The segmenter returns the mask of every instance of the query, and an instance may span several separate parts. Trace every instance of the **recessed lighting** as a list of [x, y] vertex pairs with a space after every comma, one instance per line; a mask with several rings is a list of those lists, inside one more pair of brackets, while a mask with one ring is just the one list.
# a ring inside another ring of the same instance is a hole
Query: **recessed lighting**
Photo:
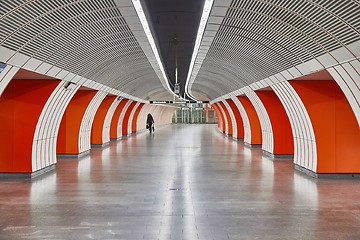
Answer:
[[185, 90], [186, 93], [191, 99], [196, 100], [193, 96], [191, 96], [188, 90], [189, 86], [189, 83], [192, 76], [193, 70], [195, 64], [200, 65], [202, 64], [198, 63], [194, 63], [197, 57], [197, 53], [198, 54], [202, 39], [205, 29], [211, 10], [214, 0], [205, 0], [204, 6], [199, 26], [193, 52], [191, 60], [187, 77], [186, 81]]
[[162, 62], [153, 37], [148, 23], [141, 4], [139, 0], [132, 0], [133, 6], [134, 6], [138, 16], [143, 28], [150, 45], [155, 56], [158, 65], [162, 75], [164, 79], [169, 92], [173, 94], [175, 96], [177, 96], [172, 90], [169, 84], [169, 82], [167, 76], [165, 72], [164, 67]]

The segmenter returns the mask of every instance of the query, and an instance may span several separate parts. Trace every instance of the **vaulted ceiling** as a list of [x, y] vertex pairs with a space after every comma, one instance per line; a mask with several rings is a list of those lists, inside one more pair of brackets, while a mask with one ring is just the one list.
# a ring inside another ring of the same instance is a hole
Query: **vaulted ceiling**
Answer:
[[[360, 2], [356, 0], [331, 1], [327, 0], [304, 0], [298, 1], [276, 0], [214, 0], [199, 47], [199, 51], [192, 66], [191, 61], [204, 2], [211, 0], [140, 0], [142, 5], [164, 69], [164, 74], [153, 49], [131, 0], [34, 0], [24, 1], [2, 0], [0, 10], [0, 55], [8, 54], [7, 50], [27, 56], [21, 63], [26, 64], [31, 59], [39, 62], [39, 66], [33, 67], [36, 71], [44, 63], [64, 70], [143, 100], [172, 100], [175, 81], [175, 69], [178, 68], [178, 80], [180, 84], [180, 95], [184, 96], [186, 92], [194, 98], [202, 100], [211, 100], [271, 77], [290, 69], [299, 69], [300, 66], [340, 48], [348, 48], [350, 44], [360, 41]], [[355, 58], [354, 50], [350, 49], [348, 58]], [[189, 68], [193, 70], [187, 79]]]

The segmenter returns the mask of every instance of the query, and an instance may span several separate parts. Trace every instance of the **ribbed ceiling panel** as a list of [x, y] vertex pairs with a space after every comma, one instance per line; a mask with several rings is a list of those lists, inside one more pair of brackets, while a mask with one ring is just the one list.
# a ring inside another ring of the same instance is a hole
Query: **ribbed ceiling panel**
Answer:
[[142, 99], [148, 100], [153, 98], [147, 94], [150, 90], [162, 92], [169, 98], [171, 96], [163, 87], [147, 58], [123, 17], [119, 9], [112, 0], [79, 0], [75, 1], [65, 0], [52, 0], [20, 1], [6, 0], [1, 2], [0, 15], [0, 44], [5, 47], [53, 65], [73, 73], [103, 84]]
[[[216, 11], [212, 11], [205, 34], [203, 45], [209, 45], [206, 36], [214, 36], [210, 47], [190, 91], [201, 92], [207, 95], [209, 99], [213, 99], [291, 68], [354, 42], [360, 40], [360, 6], [359, 1], [351, 0], [334, 1], [322, 0], [293, 1], [281, 0], [251, 0], [245, 1], [233, 0], [227, 10], [225, 16], [218, 16]], [[221, 23], [214, 21], [216, 17], [224, 18]], [[215, 1], [215, 5], [220, 1]]]

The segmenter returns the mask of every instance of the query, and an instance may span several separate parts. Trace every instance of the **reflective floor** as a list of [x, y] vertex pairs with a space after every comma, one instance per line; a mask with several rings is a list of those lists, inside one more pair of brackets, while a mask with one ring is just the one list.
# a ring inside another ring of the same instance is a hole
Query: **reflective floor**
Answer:
[[233, 141], [217, 131], [215, 125], [173, 125], [155, 130], [154, 134], [145, 133], [117, 142], [112, 142], [109, 147], [102, 149], [91, 149], [91, 156], [80, 159], [59, 159], [56, 171], [33, 180], [0, 180], [0, 239], [135, 239], [201, 239], [205, 240], [238, 239], [360, 239], [360, 180], [317, 180], [294, 171], [294, 166], [290, 160], [281, 160], [275, 161], [263, 156], [260, 149], [245, 148], [243, 143]]

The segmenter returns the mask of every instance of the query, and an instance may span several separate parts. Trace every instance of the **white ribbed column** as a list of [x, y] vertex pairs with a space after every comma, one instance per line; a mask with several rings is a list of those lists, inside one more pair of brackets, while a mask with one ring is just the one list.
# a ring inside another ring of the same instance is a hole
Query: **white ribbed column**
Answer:
[[117, 135], [118, 137], [122, 136], [122, 125], [126, 111], [127, 111], [130, 105], [133, 101], [132, 100], [128, 100], [121, 112], [120, 117], [119, 116], [117, 127], [118, 125], [117, 131]]
[[131, 134], [132, 132], [132, 123], [135, 112], [141, 103], [139, 102], [137, 102], [131, 112], [129, 117], [127, 129], [128, 129], [128, 134]]
[[104, 98], [106, 97], [107, 93], [102, 91], [98, 91], [93, 98], [89, 104], [84, 114], [81, 124], [80, 128], [79, 141], [79, 152], [80, 154], [86, 151], [90, 150], [91, 146], [91, 130], [93, 121], [97, 110]]
[[63, 115], [70, 101], [80, 86], [75, 85], [71, 85], [67, 88], [64, 87], [67, 82], [65, 81], [61, 81], [50, 96], [45, 105], [41, 113], [35, 130], [32, 149], [32, 170], [33, 172], [47, 167], [56, 163], [56, 147], [58, 132]]
[[273, 153], [274, 147], [273, 133], [271, 124], [270, 119], [266, 110], [263, 104], [260, 99], [256, 94], [254, 91], [251, 91], [246, 93], [246, 95], [249, 99], [254, 107], [259, 117], [262, 133], [262, 149], [270, 153]]
[[243, 106], [239, 100], [236, 96], [235, 96], [231, 98], [239, 110], [241, 116], [243, 121], [244, 127], [244, 142], [247, 143], [251, 144], [251, 129], [249, 120], [246, 112]]
[[116, 109], [120, 102], [121, 101], [117, 98], [116, 98], [111, 105], [106, 115], [105, 120], [103, 126], [102, 136], [103, 142], [104, 143], [110, 142], [110, 127], [112, 118]]
[[226, 113], [225, 112], [225, 111], [220, 103], [216, 103], [220, 110], [224, 118], [225, 128], [225, 133], [228, 134], [229, 126], [227, 125], [229, 125]]
[[0, 74], [0, 97], [8, 84], [12, 79], [15, 75], [19, 69], [18, 67], [10, 66], [12, 65], [7, 65], [4, 69]]
[[360, 63], [359, 59], [355, 59], [355, 60], [332, 67], [327, 69], [332, 76], [340, 87], [345, 95], [349, 103], [352, 108], [357, 119], [359, 126], [360, 124]]
[[294, 163], [300, 166], [310, 170], [316, 172], [317, 163], [317, 159], [316, 142], [314, 132], [311, 121], [306, 109], [299, 96], [289, 82], [285, 81], [272, 86], [272, 88], [275, 92], [279, 98], [283, 105], [289, 117], [290, 122], [294, 138]]
[[232, 110], [230, 106], [226, 100], [222, 100], [222, 101], [226, 108], [229, 114], [232, 121], [232, 136], [235, 138], [237, 138], [237, 124], [236, 119]]

